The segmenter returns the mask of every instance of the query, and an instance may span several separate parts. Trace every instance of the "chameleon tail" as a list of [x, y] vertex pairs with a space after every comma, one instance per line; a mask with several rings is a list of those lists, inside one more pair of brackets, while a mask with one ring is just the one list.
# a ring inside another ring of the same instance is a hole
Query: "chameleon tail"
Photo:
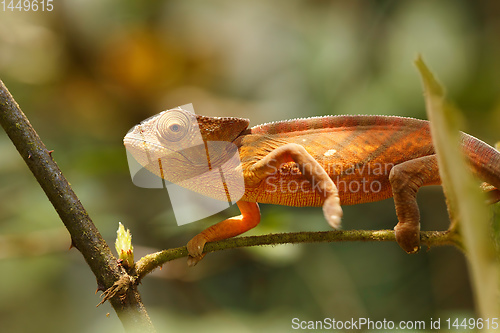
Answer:
[[[496, 198], [495, 202], [500, 200], [500, 193], [498, 193], [500, 189], [500, 152], [491, 146], [476, 138], [464, 133], [462, 136], [462, 148], [473, 171], [479, 178], [487, 183], [482, 186], [483, 190], [491, 193], [494, 199]], [[492, 186], [488, 186], [489, 183]]]

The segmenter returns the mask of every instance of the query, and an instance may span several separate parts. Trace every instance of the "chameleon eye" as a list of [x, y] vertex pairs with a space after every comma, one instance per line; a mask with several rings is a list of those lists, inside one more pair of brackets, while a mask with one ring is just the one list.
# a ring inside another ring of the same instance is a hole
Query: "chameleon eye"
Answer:
[[164, 113], [159, 119], [157, 125], [157, 129], [159, 137], [164, 140], [172, 142], [176, 142], [179, 141], [185, 137], [189, 130], [191, 121], [182, 110], [172, 110]]

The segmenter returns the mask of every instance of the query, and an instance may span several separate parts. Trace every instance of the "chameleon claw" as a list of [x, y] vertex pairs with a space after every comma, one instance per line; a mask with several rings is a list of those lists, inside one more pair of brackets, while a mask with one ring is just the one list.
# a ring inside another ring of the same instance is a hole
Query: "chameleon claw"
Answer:
[[331, 196], [324, 201], [323, 208], [323, 212], [326, 219], [329, 224], [332, 228], [336, 229], [340, 228], [343, 212], [341, 207], [339, 198], [336, 196]]
[[200, 256], [203, 252], [203, 251], [206, 241], [205, 237], [201, 234], [198, 234], [188, 242], [187, 247], [188, 252], [191, 257], [196, 257]]
[[188, 254], [189, 252], [188, 265], [191, 267], [197, 264], [205, 255], [204, 253], [203, 255], [203, 251], [206, 241], [206, 240], [203, 234], [198, 234], [188, 242], [187, 246]]
[[205, 255], [206, 254], [203, 254], [197, 257], [193, 257], [189, 256], [187, 261], [187, 265], [190, 267], [194, 267], [198, 262], [202, 260]]
[[329, 220], [327, 217], [327, 221], [328, 220], [330, 226], [335, 229], [339, 229], [341, 224], [341, 218], [338, 216], [330, 216]]
[[395, 233], [396, 241], [405, 252], [409, 254], [413, 254], [419, 252], [420, 248], [420, 229], [419, 225], [417, 226], [410, 226], [403, 224], [398, 223], [394, 229]]

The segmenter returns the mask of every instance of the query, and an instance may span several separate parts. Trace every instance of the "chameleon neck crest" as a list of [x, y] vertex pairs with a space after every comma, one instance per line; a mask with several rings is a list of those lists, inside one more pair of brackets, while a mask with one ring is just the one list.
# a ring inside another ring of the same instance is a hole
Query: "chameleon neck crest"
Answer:
[[249, 120], [244, 118], [228, 117], [211, 117], [196, 115], [196, 119], [198, 123], [202, 137], [204, 141], [222, 141], [233, 142], [249, 125]]

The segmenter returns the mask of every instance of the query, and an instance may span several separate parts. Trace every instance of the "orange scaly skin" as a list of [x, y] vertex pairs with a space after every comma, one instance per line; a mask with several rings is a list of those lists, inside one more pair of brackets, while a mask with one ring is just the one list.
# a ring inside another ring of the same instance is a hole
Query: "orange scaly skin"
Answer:
[[[393, 196], [388, 176], [391, 169], [395, 165], [424, 156], [433, 155], [434, 151], [427, 121], [408, 118], [380, 116], [331, 116], [285, 121], [257, 126], [250, 129], [249, 133], [243, 133], [234, 142], [238, 146], [244, 171], [249, 169], [251, 165], [284, 143], [295, 143], [303, 146], [307, 151], [327, 172], [337, 186], [342, 205], [351, 205], [382, 200]], [[242, 200], [255, 202], [294, 206], [321, 206], [323, 201], [317, 192], [311, 190], [309, 182], [304, 182], [300, 172], [292, 162], [283, 166], [278, 174], [270, 176], [258, 184], [245, 186], [245, 195]], [[294, 192], [295, 186], [289, 189], [287, 184], [299, 184], [299, 190]], [[245, 172], [245, 179], [250, 178]]]
[[[371, 202], [393, 197], [399, 222], [395, 228], [397, 242], [407, 253], [416, 253], [420, 247], [420, 220], [416, 197], [418, 187], [440, 183], [437, 161], [432, 142], [428, 121], [392, 116], [333, 116], [296, 119], [261, 125], [247, 129], [249, 121], [245, 119], [207, 117], [195, 115], [183, 115], [198, 123], [204, 141], [231, 141], [238, 147], [245, 184], [245, 194], [237, 203], [242, 215], [225, 220], [201, 232], [188, 243], [190, 258], [189, 265], [195, 265], [203, 256], [204, 243], [236, 236], [254, 227], [261, 221], [257, 202], [293, 206], [322, 206], [326, 218], [331, 226], [338, 228], [342, 214], [340, 206]], [[468, 134], [462, 134], [461, 147], [472, 171], [481, 179], [499, 189], [500, 185], [500, 153], [490, 146]], [[165, 128], [174, 124], [167, 121], [170, 112], [186, 112], [181, 110], [169, 110], [147, 124], [141, 123], [140, 131], [150, 131], [156, 127], [160, 136], [164, 136]], [[133, 144], [132, 140], [125, 137], [125, 146]]]

